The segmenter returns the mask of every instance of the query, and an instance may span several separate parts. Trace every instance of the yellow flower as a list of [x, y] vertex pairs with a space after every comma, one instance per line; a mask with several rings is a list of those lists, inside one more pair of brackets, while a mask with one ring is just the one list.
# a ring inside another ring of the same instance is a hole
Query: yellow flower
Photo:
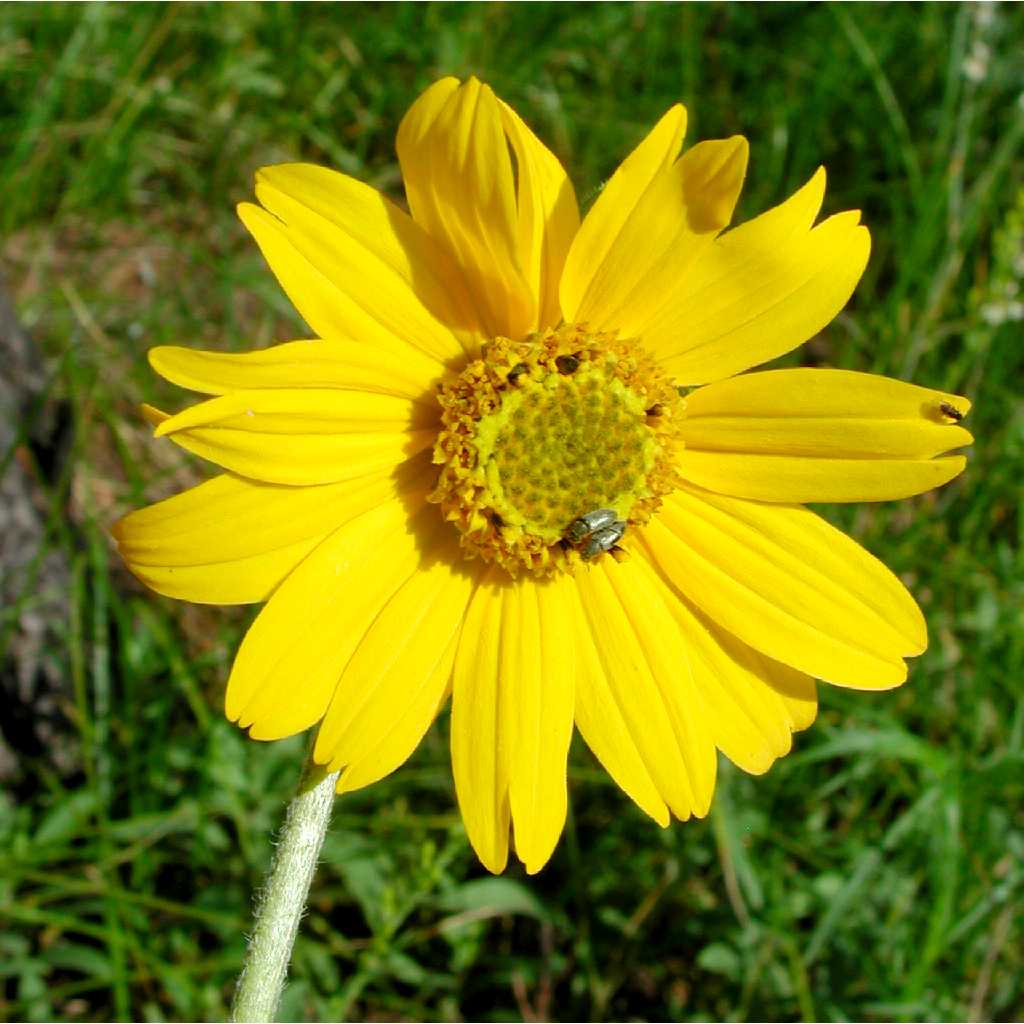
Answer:
[[242, 355], [156, 347], [150, 362], [167, 380], [213, 397], [174, 415], [148, 410], [157, 434], [223, 467], [225, 474], [125, 518], [114, 529], [126, 563], [149, 587], [176, 598], [213, 603], [267, 602], [242, 643], [227, 685], [226, 713], [259, 740], [283, 737], [320, 723], [314, 757], [341, 772], [339, 792], [366, 786], [404, 763], [451, 694], [451, 749], [456, 791], [470, 840], [487, 869], [502, 871], [510, 842], [531, 873], [549, 859], [566, 819], [566, 757], [573, 724], [620, 787], [659, 824], [708, 812], [719, 750], [747, 772], [763, 773], [816, 714], [815, 679], [859, 689], [891, 689], [907, 677], [903, 658], [925, 650], [926, 625], [910, 594], [878, 560], [799, 503], [892, 499], [926, 491], [961, 473], [965, 458], [941, 454], [968, 444], [966, 399], [880, 377], [838, 370], [788, 369], [736, 375], [799, 346], [830, 322], [849, 298], [869, 258], [869, 234], [853, 210], [816, 222], [824, 195], [823, 169], [781, 206], [727, 232], [748, 163], [744, 138], [700, 142], [679, 156], [687, 112], [675, 105], [616, 171], [582, 222], [564, 169], [514, 112], [481, 83], [445, 78], [426, 90], [401, 122], [397, 145], [411, 216], [370, 187], [327, 169], [295, 163], [258, 172], [257, 200], [238, 209], [280, 283], [317, 337]]

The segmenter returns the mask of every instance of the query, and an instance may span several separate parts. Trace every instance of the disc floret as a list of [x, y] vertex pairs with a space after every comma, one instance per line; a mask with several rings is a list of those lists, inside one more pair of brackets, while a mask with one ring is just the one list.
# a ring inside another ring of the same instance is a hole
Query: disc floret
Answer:
[[582, 562], [599, 557], [613, 547], [611, 536], [602, 543], [574, 539], [580, 519], [600, 510], [618, 526], [615, 542], [629, 526], [645, 524], [675, 483], [671, 454], [684, 404], [672, 382], [634, 341], [618, 339], [614, 333], [589, 333], [583, 325], [566, 325], [516, 341], [497, 337], [455, 378], [441, 386], [442, 426], [434, 451], [434, 461], [443, 468], [430, 499], [440, 505], [445, 518], [457, 526], [466, 555], [499, 563], [514, 577], [523, 571], [542, 578], [558, 571], [574, 571]]

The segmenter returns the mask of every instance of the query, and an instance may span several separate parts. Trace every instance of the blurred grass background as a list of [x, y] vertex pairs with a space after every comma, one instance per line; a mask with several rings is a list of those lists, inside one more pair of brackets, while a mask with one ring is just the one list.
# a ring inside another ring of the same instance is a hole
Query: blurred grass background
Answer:
[[[114, 557], [107, 531], [117, 515], [203, 477], [205, 468], [149, 438], [134, 409], [143, 399], [176, 409], [186, 400], [148, 372], [145, 349], [162, 342], [240, 350], [299, 335], [294, 315], [232, 213], [260, 164], [300, 158], [328, 164], [402, 196], [392, 137], [406, 105], [437, 75], [475, 73], [496, 87], [564, 160], [585, 200], [672, 101], [688, 103], [691, 139], [743, 132], [753, 147], [743, 218], [780, 200], [825, 162], [830, 176], [825, 212], [861, 207], [875, 239], [871, 265], [847, 312], [791, 360], [875, 371], [970, 395], [976, 443], [966, 475], [941, 491], [906, 502], [827, 511], [905, 578], [926, 611], [932, 643], [899, 692], [868, 695], [823, 688], [820, 720], [766, 777], [754, 779], [724, 766], [710, 819], [661, 831], [635, 809], [580, 747], [572, 751], [570, 824], [552, 862], [538, 878], [486, 876], [469, 851], [454, 805], [443, 721], [395, 777], [340, 801], [297, 949], [281, 1018], [397, 1020], [1012, 1019], [1024, 1016], [1024, 577], [1022, 573], [1024, 178], [1024, 8], [1016, 5], [137, 5], [2, 5], [0, 21], [0, 259], [20, 319], [36, 343], [46, 386], [24, 403], [0, 471], [16, 466], [34, 482], [43, 529], [0, 616], [4, 793], [0, 800], [0, 1016], [8, 1020], [224, 1019], [275, 829], [298, 776], [303, 739], [257, 745], [221, 719], [220, 706], [231, 655], [253, 611], [182, 606], [141, 591]], [[30, 622], [47, 635], [33, 679], [18, 678], [18, 636]]]

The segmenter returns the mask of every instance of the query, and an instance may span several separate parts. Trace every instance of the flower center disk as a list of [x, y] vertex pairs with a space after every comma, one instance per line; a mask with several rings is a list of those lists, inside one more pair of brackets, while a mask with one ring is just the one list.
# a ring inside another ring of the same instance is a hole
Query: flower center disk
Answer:
[[[588, 539], [587, 521], [615, 522], [627, 526], [644, 524], [676, 482], [670, 453], [684, 405], [671, 381], [635, 342], [618, 340], [612, 333], [590, 334], [582, 326], [566, 325], [517, 342], [497, 337], [457, 377], [441, 386], [442, 426], [433, 456], [442, 469], [431, 500], [441, 505], [444, 517], [457, 525], [466, 555], [500, 563], [513, 577], [524, 571], [543, 578], [559, 571], [574, 572], [581, 562], [601, 555], [608, 547]], [[621, 527], [603, 537], [607, 546]]]

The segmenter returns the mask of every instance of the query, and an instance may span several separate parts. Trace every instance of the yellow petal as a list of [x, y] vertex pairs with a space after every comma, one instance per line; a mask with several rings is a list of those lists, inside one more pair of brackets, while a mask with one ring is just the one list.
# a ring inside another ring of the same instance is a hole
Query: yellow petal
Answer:
[[574, 633], [577, 670], [575, 692], [575, 721], [583, 738], [599, 762], [622, 790], [646, 813], [664, 828], [670, 823], [669, 811], [646, 764], [642, 725], [630, 713], [628, 688], [615, 685], [616, 677], [608, 675], [597, 651], [588, 620], [577, 597], [573, 611], [575, 622]]
[[715, 785], [716, 763], [713, 744], [706, 728], [706, 719], [702, 712], [702, 698], [695, 684], [687, 650], [682, 637], [675, 628], [671, 612], [677, 595], [644, 557], [636, 557], [621, 565], [612, 560], [605, 561], [609, 581], [642, 648], [672, 725], [686, 770], [695, 815], [703, 817], [709, 809]]
[[900, 684], [907, 676], [902, 656], [919, 654], [926, 646], [926, 628], [919, 609], [897, 577], [856, 543], [808, 510], [798, 506], [768, 505], [718, 495], [685, 485], [668, 498], [658, 516], [642, 531], [653, 559], [676, 588], [723, 628], [771, 658], [826, 681], [862, 689], [884, 689]]
[[[806, 729], [815, 721], [818, 708], [816, 682], [808, 676], [772, 660], [766, 659], [772, 670], [771, 685], [779, 694], [788, 712], [791, 728], [794, 732]], [[789, 685], [789, 680], [800, 681], [801, 685]]]
[[[970, 401], [960, 396], [933, 390], [875, 374], [833, 369], [791, 368], [750, 373], [711, 384], [687, 394], [687, 415], [693, 417], [716, 416], [735, 416], [812, 418], [830, 415], [855, 420], [860, 417], [908, 422], [925, 422], [946, 428], [954, 420], [943, 409], [944, 404], [954, 408], [961, 417], [966, 416], [971, 407]], [[898, 449], [908, 454], [945, 451], [970, 441], [950, 444], [919, 446], [915, 444]], [[935, 433], [936, 437], [963, 437], [965, 431], [951, 434]]]
[[[407, 290], [413, 292], [417, 304], [459, 338], [467, 352], [474, 349], [482, 328], [460, 271], [443, 248], [404, 211], [374, 189], [353, 178], [322, 167], [308, 164], [283, 164], [262, 168], [257, 175], [257, 195], [270, 211], [288, 222], [285, 205], [279, 208], [274, 197], [284, 194], [322, 217], [350, 238], [352, 254], [360, 253], [390, 281], [395, 301], [408, 306]], [[356, 295], [356, 301], [369, 302], [386, 313], [384, 293], [373, 297]], [[445, 346], [435, 351], [437, 358], [448, 359], [452, 354], [448, 340], [437, 338]], [[414, 344], [423, 347], [422, 339], [409, 339]], [[366, 284], [359, 276], [353, 285]]]
[[484, 866], [493, 873], [500, 873], [507, 863], [510, 817], [508, 789], [510, 771], [509, 724], [512, 711], [499, 703], [508, 697], [500, 685], [503, 660], [502, 610], [504, 589], [512, 586], [493, 569], [474, 593], [468, 609], [454, 663], [451, 728], [451, 743], [453, 774], [460, 808], [470, 842]]
[[264, 186], [261, 192], [277, 197], [279, 207], [293, 212], [293, 227], [255, 204], [242, 203], [236, 208], [239, 216], [256, 241], [274, 275], [292, 303], [317, 335], [330, 341], [339, 340], [368, 344], [400, 360], [414, 347], [441, 362], [459, 360], [465, 350], [455, 334], [427, 311], [410, 284], [403, 283], [393, 269], [360, 257], [360, 249], [349, 244], [347, 237], [324, 219], [305, 210], [305, 218], [294, 212], [305, 209], [296, 203], [289, 205], [282, 195]]
[[680, 281], [685, 279], [732, 214], [744, 178], [748, 149], [745, 139], [740, 137], [704, 142], [687, 151], [681, 159], [653, 179], [619, 231], [601, 263], [593, 268], [593, 274], [573, 318], [597, 330], [619, 330], [624, 336], [641, 336], [647, 324], [673, 295]]
[[273, 483], [304, 485], [327, 483], [355, 478], [396, 466], [432, 443], [436, 433], [431, 424], [436, 411], [404, 399], [375, 393], [329, 389], [280, 389], [235, 392], [199, 403], [158, 424], [155, 436], [169, 436], [180, 446], [244, 476]]
[[[276, 739], [307, 729], [324, 715], [345, 665], [381, 610], [430, 553], [430, 543], [436, 531], [436, 509], [423, 506], [424, 490], [416, 490], [385, 502], [342, 526], [327, 538], [283, 581], [248, 631], [236, 657], [227, 687], [226, 714], [258, 739]], [[416, 519], [410, 517], [410, 508], [424, 509]]]
[[374, 189], [329, 170], [301, 165], [264, 168], [257, 174], [256, 195], [263, 208], [276, 218], [294, 249], [339, 290], [346, 307], [340, 314], [351, 317], [350, 339], [368, 341], [354, 332], [368, 319], [386, 331], [385, 343], [391, 348], [417, 348], [443, 362], [459, 358], [464, 350], [456, 337], [477, 325], [459, 273], [445, 253], [415, 222]]
[[198, 403], [171, 417], [156, 428], [155, 436], [162, 437], [193, 428], [217, 426], [224, 429], [255, 430], [272, 434], [329, 434], [373, 429], [400, 430], [413, 426], [430, 424], [438, 418], [436, 412], [399, 397], [369, 392], [325, 388], [293, 389], [280, 388], [233, 392]]
[[549, 858], [563, 829], [567, 809], [566, 760], [572, 731], [574, 666], [571, 625], [571, 579], [565, 577], [542, 585], [530, 579], [513, 582], [490, 577], [474, 594], [457, 654], [453, 682], [452, 753], [457, 792], [468, 834], [484, 865], [494, 872], [502, 870], [506, 859], [510, 815], [514, 826], [517, 853], [531, 874], [539, 870]]
[[[150, 587], [168, 596], [208, 604], [250, 603], [265, 600], [282, 579], [334, 528], [396, 494], [396, 483], [390, 472], [361, 481], [302, 488], [260, 483], [225, 474], [155, 504], [128, 514], [112, 528], [121, 554], [131, 571]], [[428, 466], [423, 462], [416, 468], [421, 475]]]
[[693, 450], [680, 455], [677, 466], [684, 478], [706, 489], [749, 499], [772, 502], [836, 502], [893, 500], [924, 492], [943, 485], [963, 472], [967, 460], [961, 456], [932, 459], [855, 459], [781, 456], [766, 454], [726, 454]]
[[321, 535], [270, 551], [209, 564], [178, 566], [154, 566], [143, 563], [129, 564], [128, 568], [138, 579], [152, 590], [169, 597], [199, 603], [222, 605], [254, 603], [266, 600], [283, 578], [291, 572], [321, 540]]
[[454, 531], [445, 529], [434, 560], [414, 573], [383, 608], [346, 665], [317, 737], [315, 759], [333, 770], [346, 769], [338, 784], [339, 793], [367, 785], [394, 770], [410, 756], [436, 715], [450, 679], [457, 639], [475, 579], [461, 558]]
[[824, 173], [821, 169], [806, 186], [780, 206], [720, 236], [701, 255], [673, 291], [669, 302], [643, 327], [643, 339], [680, 384], [692, 385], [720, 380], [794, 349], [827, 325], [845, 305], [865, 268], [870, 248], [870, 237], [855, 211], [838, 214], [810, 229], [824, 193]]
[[516, 852], [531, 875], [547, 863], [561, 834], [567, 813], [566, 764], [573, 723], [575, 665], [572, 632], [571, 577], [561, 576], [542, 585], [526, 579], [506, 589], [503, 596], [501, 680], [499, 684], [509, 695], [503, 706], [510, 713], [509, 794]]
[[[666, 584], [660, 580], [643, 557], [638, 556], [624, 563], [605, 560], [576, 576], [581, 602], [612, 699], [609, 703], [619, 708], [630, 735], [662, 800], [679, 819], [706, 814], [712, 797], [716, 767], [714, 747], [706, 727], [701, 698], [690, 673], [688, 653], [667, 605], [676, 599]], [[595, 680], [577, 680], [581, 693]]]
[[937, 455], [973, 442], [973, 437], [942, 409], [956, 409], [962, 416], [970, 406], [965, 399], [872, 374], [836, 370], [788, 369], [748, 374], [708, 385], [689, 395], [681, 435], [686, 447], [677, 458], [681, 475], [704, 488], [751, 499], [785, 502], [885, 500], [917, 494], [947, 481], [964, 469], [963, 457], [933, 459]]
[[373, 784], [397, 769], [410, 757], [446, 703], [451, 692], [451, 678], [458, 639], [457, 633], [441, 652], [434, 668], [408, 701], [404, 697], [398, 709], [390, 708], [389, 730], [379, 733], [379, 743], [344, 768], [337, 782], [336, 791], [340, 793], [351, 792]]
[[719, 627], [683, 598], [670, 603], [670, 608], [689, 655], [694, 682], [701, 695], [709, 730], [716, 745], [729, 759], [746, 771], [762, 775], [776, 759], [790, 752], [792, 731], [810, 724], [816, 708], [815, 684], [812, 679], [764, 656]]
[[499, 104], [491, 89], [472, 78], [462, 85], [449, 77], [434, 84], [411, 106], [400, 126], [396, 143], [409, 205], [414, 219], [453, 256], [478, 304], [487, 336], [524, 337], [537, 321], [537, 297], [532, 294], [519, 261], [519, 227], [513, 171]]
[[694, 234], [717, 233], [726, 228], [731, 220], [744, 181], [749, 155], [749, 144], [741, 135], [722, 140], [708, 140], [697, 144], [687, 151], [679, 162], [682, 169], [680, 177], [688, 226]]
[[197, 350], [173, 346], [162, 346], [151, 349], [148, 354], [150, 363], [161, 376], [175, 384], [202, 393], [218, 395], [233, 391], [285, 388], [338, 388], [370, 391], [423, 401], [432, 396], [431, 388], [443, 372], [441, 364], [410, 346], [402, 358], [363, 343], [347, 341], [300, 340], [278, 344], [266, 349], [243, 353], [229, 353]]
[[622, 163], [605, 186], [585, 218], [571, 246], [560, 285], [560, 302], [564, 318], [570, 322], [579, 321], [584, 300], [599, 268], [604, 264], [624, 227], [648, 190], [673, 164], [679, 151], [685, 131], [687, 117], [685, 108], [678, 104], [670, 109], [646, 137]]
[[146, 403], [142, 403], [138, 408], [145, 421], [155, 428], [171, 417], [171, 414], [162, 411]]
[[555, 326], [561, 318], [558, 291], [565, 259], [580, 223], [574, 189], [561, 164], [508, 105], [499, 101], [503, 125], [515, 153], [518, 188], [518, 245], [520, 262], [531, 292], [538, 298], [536, 319], [532, 329], [537, 330]]

